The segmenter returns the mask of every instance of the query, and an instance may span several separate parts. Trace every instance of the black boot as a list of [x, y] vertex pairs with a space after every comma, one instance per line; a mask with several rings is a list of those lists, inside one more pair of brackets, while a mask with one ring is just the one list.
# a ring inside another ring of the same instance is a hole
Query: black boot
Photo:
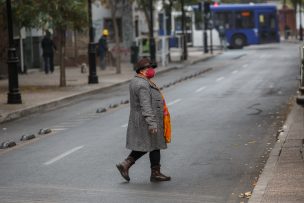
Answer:
[[171, 179], [171, 177], [170, 176], [166, 176], [160, 172], [160, 165], [155, 165], [157, 166], [152, 166], [151, 169], [151, 174], [150, 181], [153, 182], [168, 181], [172, 180]]
[[120, 173], [125, 180], [130, 181], [129, 173], [129, 169], [135, 162], [134, 158], [129, 156], [129, 157], [122, 162], [116, 165], [116, 166], [118, 169]]

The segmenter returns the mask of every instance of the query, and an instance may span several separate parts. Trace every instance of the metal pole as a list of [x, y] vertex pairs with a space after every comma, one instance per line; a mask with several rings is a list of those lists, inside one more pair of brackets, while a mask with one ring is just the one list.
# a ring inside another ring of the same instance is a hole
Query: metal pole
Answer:
[[156, 64], [156, 51], [154, 35], [154, 27], [153, 23], [154, 19], [153, 16], [153, 0], [151, 0], [149, 1], [150, 11], [150, 29], [149, 27], [150, 33], [148, 34], [150, 34], [149, 38], [150, 52], [150, 58], [153, 64]]
[[15, 46], [14, 48], [13, 33], [13, 23], [11, 9], [11, 2], [12, 1], [8, 0], [6, 2], [7, 9], [7, 13], [8, 33], [9, 40], [8, 59], [8, 73], [9, 79], [8, 77], [9, 85], [8, 99], [7, 102], [9, 104], [20, 104], [22, 103], [21, 96], [19, 89], [18, 74], [18, 70], [17, 66], [19, 61], [17, 56]]
[[208, 53], [209, 52], [208, 47], [208, 43], [207, 30], [208, 24], [207, 11], [205, 10], [206, 8], [206, 4], [207, 4], [209, 3], [205, 1], [204, 4], [204, 26], [203, 37], [204, 53]]
[[181, 0], [181, 4], [182, 18], [182, 31], [183, 47], [183, 60], [187, 60], [188, 56], [187, 49], [187, 37], [185, 31], [185, 15], [184, 4], [184, 0]]
[[89, 24], [89, 43], [88, 47], [89, 65], [89, 70], [88, 83], [91, 84], [97, 84], [98, 82], [98, 77], [96, 73], [96, 45], [94, 42], [94, 37], [92, 21], [92, 7], [91, 0], [88, 0], [88, 6]]
[[302, 8], [301, 10], [302, 6], [302, 0], [300, 0], [300, 9], [299, 7], [300, 11], [300, 14], [299, 12], [300, 16], [300, 26], [299, 31], [300, 33], [299, 32], [300, 36], [300, 41], [303, 41], [303, 34], [302, 19]]
[[213, 38], [212, 33], [212, 29], [210, 29], [210, 53], [213, 54], [213, 39], [212, 36]]

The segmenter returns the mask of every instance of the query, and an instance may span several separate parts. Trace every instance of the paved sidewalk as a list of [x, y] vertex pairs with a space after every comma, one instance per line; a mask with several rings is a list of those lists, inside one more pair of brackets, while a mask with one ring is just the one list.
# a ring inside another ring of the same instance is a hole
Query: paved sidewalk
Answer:
[[283, 129], [278, 138], [278, 141], [272, 151], [264, 169], [264, 170], [259, 179], [249, 203], [304, 203], [304, 166], [303, 155], [304, 133], [304, 108], [295, 104], [294, 105], [291, 112], [288, 117]]
[[[94, 93], [113, 86], [127, 82], [134, 76], [135, 72], [134, 72], [131, 64], [127, 63], [122, 63], [122, 74], [116, 74], [116, 70], [114, 67], [110, 67], [106, 70], [102, 71], [97, 68], [97, 74], [99, 78], [99, 84], [88, 84], [88, 73], [81, 73], [80, 67], [68, 68], [66, 70], [66, 75], [67, 87], [59, 87], [59, 69], [55, 70], [53, 74], [44, 74], [44, 72], [38, 71], [23, 75], [19, 75], [19, 85], [23, 104], [7, 104], [8, 80], [0, 80], [0, 123], [41, 111], [53, 108], [63, 103], [72, 101], [85, 95], [93, 94]], [[166, 67], [159, 67], [156, 72], [162, 72], [170, 70], [170, 69], [179, 68], [205, 60], [220, 53], [215, 51], [214, 55], [208, 54], [203, 54], [201, 50], [194, 49], [189, 51], [189, 55], [188, 60], [183, 63], [179, 63], [177, 62], [168, 64]]]

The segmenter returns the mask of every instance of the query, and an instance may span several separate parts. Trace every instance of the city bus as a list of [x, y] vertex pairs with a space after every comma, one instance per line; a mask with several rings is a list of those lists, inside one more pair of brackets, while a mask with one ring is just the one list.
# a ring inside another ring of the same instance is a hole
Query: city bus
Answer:
[[212, 6], [210, 7], [211, 11], [211, 17], [213, 24], [214, 28], [218, 30], [220, 27], [224, 29], [225, 36], [226, 41], [230, 47], [235, 48], [241, 48], [247, 45], [269, 43], [278, 42], [280, 41], [277, 16], [277, 9], [275, 5], [267, 4], [222, 4], [224, 5]]

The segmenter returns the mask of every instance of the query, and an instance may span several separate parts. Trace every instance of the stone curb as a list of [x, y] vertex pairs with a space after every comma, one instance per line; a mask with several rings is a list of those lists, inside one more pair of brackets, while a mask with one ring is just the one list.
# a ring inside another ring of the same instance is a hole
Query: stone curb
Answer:
[[[101, 92], [114, 87], [122, 85], [129, 82], [132, 79], [126, 79], [125, 81], [119, 82], [118, 83], [107, 86], [94, 89], [79, 93], [77, 93], [64, 97], [58, 98], [54, 100], [41, 104], [34, 106], [28, 107], [24, 109], [18, 110], [14, 112], [8, 114], [3, 117], [0, 118], [0, 123], [8, 122], [9, 121], [29, 115], [35, 113], [46, 111], [57, 108], [62, 107], [80, 98]], [[206, 57], [191, 61], [184, 63], [179, 66], [180, 65], [175, 65], [171, 66], [159, 71], [159, 73], [165, 73], [175, 69], [188, 67], [186, 66], [191, 65], [192, 65], [209, 59], [218, 55], [220, 54], [215, 54]]]
[[294, 103], [291, 111], [288, 116], [286, 121], [283, 126], [285, 126], [284, 131], [280, 133], [277, 139], [279, 139], [278, 140], [275, 145], [271, 152], [263, 170], [262, 174], [261, 174], [249, 200], [248, 203], [261, 203], [263, 199], [264, 194], [265, 194], [268, 183], [271, 181], [274, 175], [273, 171], [277, 165], [283, 146], [287, 139], [290, 130], [291, 124], [292, 124], [294, 119], [294, 115], [296, 112], [296, 105], [298, 105]]

